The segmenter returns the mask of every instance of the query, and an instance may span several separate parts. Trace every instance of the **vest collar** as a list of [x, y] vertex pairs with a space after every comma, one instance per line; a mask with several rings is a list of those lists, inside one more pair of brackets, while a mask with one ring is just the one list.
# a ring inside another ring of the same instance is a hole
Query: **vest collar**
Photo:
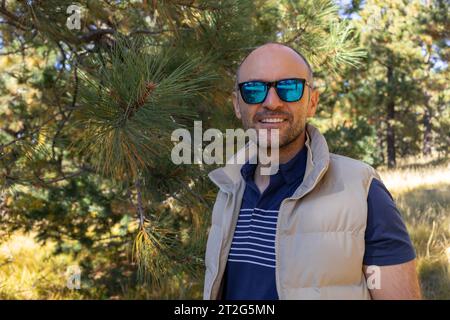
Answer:
[[308, 152], [305, 175], [303, 181], [291, 197], [293, 198], [300, 198], [314, 188], [328, 169], [330, 160], [330, 154], [326, 140], [316, 127], [308, 123], [306, 127], [307, 137], [305, 142]]
[[[328, 168], [329, 162], [329, 151], [327, 143], [325, 139], [318, 129], [310, 124], [306, 124], [306, 139], [305, 144], [308, 154], [306, 168], [304, 178], [302, 183], [294, 193], [292, 197], [300, 197], [314, 187], [319, 181]], [[208, 176], [221, 190], [227, 193], [233, 193], [237, 188], [237, 187], [243, 180], [240, 170], [244, 164], [227, 163], [225, 166], [211, 171]], [[238, 157], [246, 152], [247, 146], [238, 151], [234, 157]], [[250, 154], [250, 159], [256, 156], [256, 154]]]

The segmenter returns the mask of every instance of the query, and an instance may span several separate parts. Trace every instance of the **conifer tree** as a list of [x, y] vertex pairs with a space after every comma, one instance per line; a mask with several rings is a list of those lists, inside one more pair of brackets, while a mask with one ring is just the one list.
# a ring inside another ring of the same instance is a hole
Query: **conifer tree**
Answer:
[[[0, 4], [2, 43], [6, 51], [1, 68], [7, 78], [0, 87], [2, 94], [1, 175], [0, 181], [3, 192], [1, 230], [7, 233], [20, 229], [37, 231], [39, 240], [56, 240], [59, 252], [69, 250], [85, 257], [85, 269], [109, 268], [95, 259], [96, 255], [106, 256], [108, 261], [117, 261], [131, 251], [142, 280], [149, 284], [150, 297], [200, 297], [203, 277], [203, 255], [215, 189], [206, 176], [213, 166], [179, 166], [171, 162], [170, 153], [173, 143], [169, 138], [173, 129], [183, 127], [192, 130], [193, 120], [202, 120], [204, 128], [233, 128], [237, 126], [230, 103], [236, 67], [242, 58], [255, 47], [268, 41], [278, 41], [294, 46], [310, 59], [317, 74], [319, 88], [326, 71], [336, 73], [345, 65], [357, 65], [364, 52], [354, 44], [354, 35], [348, 24], [339, 18], [337, 6], [331, 1], [243, 1], [239, 0], [207, 1], [79, 1], [82, 12], [80, 30], [67, 29], [68, 9], [71, 1], [51, 0], [22, 2], [4, 1]], [[119, 263], [127, 265], [124, 257]], [[112, 271], [107, 277], [114, 279]]]

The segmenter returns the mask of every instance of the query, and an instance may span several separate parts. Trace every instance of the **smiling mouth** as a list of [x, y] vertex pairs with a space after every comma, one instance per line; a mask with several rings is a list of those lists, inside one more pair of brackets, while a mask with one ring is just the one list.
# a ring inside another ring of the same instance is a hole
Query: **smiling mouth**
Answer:
[[268, 124], [278, 123], [281, 123], [287, 121], [287, 119], [279, 118], [265, 118], [258, 121], [261, 123]]

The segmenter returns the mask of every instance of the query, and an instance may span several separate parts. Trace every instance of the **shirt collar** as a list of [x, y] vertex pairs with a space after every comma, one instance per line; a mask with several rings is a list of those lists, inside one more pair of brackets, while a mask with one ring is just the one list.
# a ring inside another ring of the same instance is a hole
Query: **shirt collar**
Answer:
[[305, 173], [307, 157], [307, 150], [304, 145], [301, 150], [291, 159], [286, 163], [279, 165], [279, 171], [286, 182], [290, 184], [303, 178]]
[[[307, 150], [305, 145], [295, 156], [286, 163], [279, 165], [279, 170], [276, 175], [280, 175], [288, 185], [303, 178], [305, 173], [307, 157]], [[257, 164], [252, 164], [247, 161], [241, 168], [241, 174], [246, 182], [253, 179]]]
[[245, 181], [248, 181], [253, 179], [257, 164], [252, 164], [247, 161], [241, 168], [241, 174]]

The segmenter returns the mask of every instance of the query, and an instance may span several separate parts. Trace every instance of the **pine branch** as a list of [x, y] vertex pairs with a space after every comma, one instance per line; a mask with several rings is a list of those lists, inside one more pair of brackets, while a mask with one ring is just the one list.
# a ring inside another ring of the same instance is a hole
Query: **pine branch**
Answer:
[[[106, 28], [108, 29], [96, 29], [89, 32], [85, 34], [80, 36], [79, 39], [84, 42], [98, 42], [104, 36], [110, 34], [108, 35], [113, 35], [117, 33], [117, 30], [110, 28]], [[156, 35], [168, 32], [169, 32], [173, 31], [168, 29], [162, 30], [155, 30], [141, 29], [138, 29], [128, 32], [128, 36], [138, 35], [142, 34], [149, 35]]]
[[81, 36], [80, 37], [81, 40], [85, 42], [98, 41], [105, 35], [110, 34], [115, 34], [117, 30], [113, 29], [109, 28], [110, 29], [96, 29], [89, 32]]
[[[192, 191], [190, 187], [186, 186], [186, 188], [182, 189], [186, 191], [194, 197], [201, 203], [206, 207], [204, 208], [212, 209], [209, 203], [203, 198], [201, 194], [197, 194], [196, 192]], [[183, 181], [182, 180], [178, 178], [177, 180], [180, 184], [184, 185]]]
[[142, 198], [141, 188], [140, 179], [138, 178], [136, 178], [135, 183], [135, 187], [137, 195], [137, 207], [139, 219], [139, 227], [140, 229], [144, 227], [145, 216], [143, 207]]
[[10, 12], [6, 9], [6, 5], [4, 1], [3, 1], [1, 6], [0, 7], [0, 13], [5, 17], [7, 22], [13, 26], [21, 30], [25, 31], [29, 31], [29, 28], [22, 24], [19, 17], [15, 16], [14, 14]]
[[7, 52], [0, 52], [0, 56], [5, 56], [13, 54], [22, 53], [22, 55], [24, 51], [32, 47], [30, 46], [24, 46], [18, 49]]
[[[5, 144], [1, 144], [0, 147], [0, 152], [1, 152], [6, 148], [20, 141], [25, 139], [34, 134], [38, 132], [47, 124], [54, 120], [57, 116], [61, 114], [61, 112], [59, 112], [57, 113], [46, 120], [40, 125], [30, 132], [25, 133], [19, 137]], [[4, 156], [3, 154], [0, 158], [0, 159]]]
[[145, 86], [145, 87], [142, 94], [141, 95], [132, 105], [127, 107], [126, 110], [126, 118], [129, 119], [145, 104], [150, 94], [154, 91], [157, 86], [158, 85], [153, 82], [148, 82]]
[[88, 65], [89, 69], [80, 72], [80, 102], [81, 108], [77, 111], [76, 124], [83, 128], [82, 135], [75, 146], [80, 152], [88, 154], [99, 171], [103, 174], [118, 180], [136, 181], [139, 174], [156, 167], [155, 161], [159, 161], [161, 154], [168, 151], [170, 135], [177, 125], [174, 119], [178, 117], [192, 117], [193, 112], [184, 107], [184, 101], [193, 97], [206, 87], [203, 83], [212, 78], [210, 73], [199, 74], [200, 60], [193, 59], [181, 62], [177, 67], [169, 60], [174, 56], [164, 48], [148, 46], [142, 38], [130, 39], [118, 37], [111, 51], [97, 55]]
[[50, 179], [44, 179], [40, 177], [35, 173], [34, 172], [34, 177], [38, 182], [27, 179], [22, 178], [24, 177], [20, 177], [12, 176], [7, 174], [3, 175], [5, 178], [14, 181], [15, 183], [27, 185], [32, 185], [38, 187], [38, 186], [43, 187], [47, 187], [50, 185], [61, 181], [68, 180], [86, 173], [90, 171], [89, 170], [85, 168], [83, 168], [78, 171], [70, 173], [66, 173], [62, 172], [62, 176]]
[[74, 62], [73, 66], [74, 70], [74, 90], [72, 99], [71, 108], [70, 107], [67, 117], [62, 111], [61, 113], [63, 116], [63, 120], [58, 125], [57, 130], [52, 140], [52, 157], [54, 160], [55, 156], [55, 146], [57, 138], [66, 124], [70, 118], [72, 114], [75, 109], [78, 93], [79, 81], [78, 77], [78, 73], [77, 58]]

